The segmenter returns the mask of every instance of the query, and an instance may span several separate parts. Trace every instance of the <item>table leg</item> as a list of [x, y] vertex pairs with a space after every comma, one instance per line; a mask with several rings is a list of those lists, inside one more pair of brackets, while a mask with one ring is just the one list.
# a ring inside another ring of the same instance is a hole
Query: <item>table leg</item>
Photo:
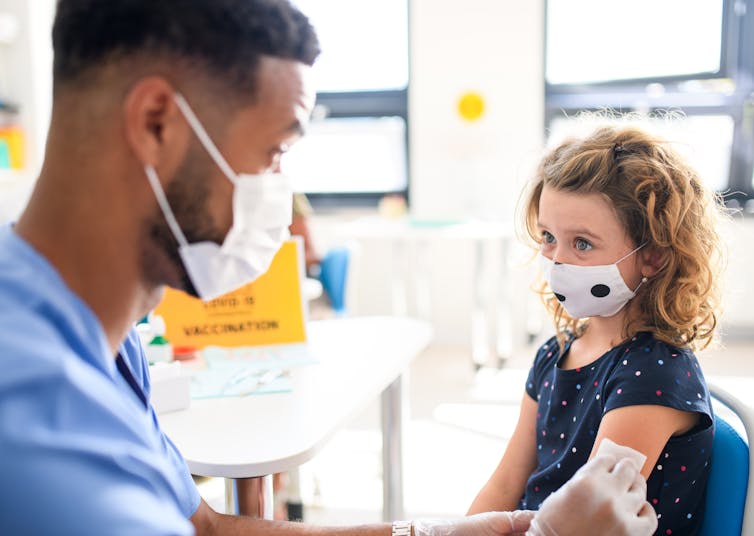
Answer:
[[408, 314], [408, 303], [406, 279], [405, 252], [405, 247], [401, 240], [392, 240], [392, 265], [391, 294], [393, 314], [400, 316], [404, 316]]
[[490, 360], [489, 323], [487, 312], [487, 301], [484, 288], [485, 260], [485, 243], [483, 239], [479, 238], [474, 241], [475, 250], [473, 276], [473, 298], [471, 320], [471, 346], [472, 362], [476, 370], [488, 365]]
[[235, 497], [236, 497], [235, 490], [235, 483], [234, 479], [228, 478], [224, 478], [225, 488], [225, 514], [237, 514], [238, 510]]
[[381, 411], [383, 446], [383, 521], [391, 521], [403, 518], [403, 469], [402, 460], [403, 402], [402, 395], [404, 376], [400, 376], [389, 385], [381, 394]]
[[273, 485], [272, 475], [266, 475], [262, 477], [231, 479], [226, 479], [226, 512], [264, 519], [273, 519], [274, 514]]
[[288, 471], [288, 483], [286, 489], [286, 493], [287, 497], [286, 502], [286, 515], [288, 520], [293, 521], [303, 521], [303, 505], [300, 493], [300, 472], [298, 466]]
[[427, 240], [420, 239], [416, 241], [413, 263], [417, 266], [414, 271], [415, 298], [416, 314], [420, 319], [430, 321], [432, 320], [431, 279], [431, 270], [429, 264], [430, 254]]
[[500, 265], [496, 308], [497, 313], [496, 345], [498, 365], [500, 369], [512, 355], [517, 343], [514, 326], [514, 317], [512, 309], [512, 300], [509, 264], [510, 248], [510, 240], [507, 236], [500, 241]]

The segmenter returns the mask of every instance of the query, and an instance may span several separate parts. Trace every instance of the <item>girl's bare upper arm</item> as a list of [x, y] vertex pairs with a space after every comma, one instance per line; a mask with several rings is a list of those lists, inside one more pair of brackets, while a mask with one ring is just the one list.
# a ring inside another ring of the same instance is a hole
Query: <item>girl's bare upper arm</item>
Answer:
[[601, 422], [590, 458], [594, 457], [602, 439], [606, 437], [619, 444], [630, 447], [646, 455], [647, 459], [641, 472], [646, 480], [652, 471], [662, 451], [670, 437], [690, 430], [697, 422], [699, 415], [695, 413], [683, 411], [659, 405], [637, 405], [613, 409], [604, 415]]

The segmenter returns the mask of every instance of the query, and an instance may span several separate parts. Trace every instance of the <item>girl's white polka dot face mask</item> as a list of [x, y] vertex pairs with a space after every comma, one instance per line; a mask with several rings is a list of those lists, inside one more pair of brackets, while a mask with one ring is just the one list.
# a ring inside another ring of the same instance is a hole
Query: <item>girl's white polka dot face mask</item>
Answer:
[[586, 318], [596, 316], [609, 317], [620, 311], [630, 299], [634, 297], [638, 289], [647, 279], [643, 278], [637, 289], [631, 290], [624, 282], [617, 265], [622, 261], [640, 250], [644, 244], [638, 247], [614, 263], [606, 265], [583, 266], [554, 262], [543, 255], [539, 255], [545, 279], [556, 297], [571, 317], [576, 318]]

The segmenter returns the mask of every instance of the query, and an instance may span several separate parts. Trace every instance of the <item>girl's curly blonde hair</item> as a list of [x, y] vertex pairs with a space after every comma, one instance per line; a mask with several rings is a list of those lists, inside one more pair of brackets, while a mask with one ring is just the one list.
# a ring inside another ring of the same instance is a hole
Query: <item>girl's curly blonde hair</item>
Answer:
[[[537, 225], [540, 195], [544, 186], [572, 193], [600, 193], [612, 205], [621, 223], [636, 246], [653, 247], [664, 253], [664, 261], [659, 272], [640, 287], [632, 307], [636, 314], [626, 319], [623, 336], [627, 338], [641, 331], [652, 332], [657, 339], [674, 345], [702, 349], [711, 342], [716, 327], [719, 301], [718, 279], [722, 267], [723, 249], [716, 227], [723, 210], [719, 197], [705, 188], [697, 172], [665, 141], [636, 126], [601, 126], [583, 139], [570, 138], [547, 153], [541, 161], [523, 206], [525, 231], [538, 247], [542, 239]], [[552, 314], [561, 345], [569, 331], [579, 335], [585, 327], [585, 321], [571, 318], [544, 282], [540, 289], [547, 309]]]

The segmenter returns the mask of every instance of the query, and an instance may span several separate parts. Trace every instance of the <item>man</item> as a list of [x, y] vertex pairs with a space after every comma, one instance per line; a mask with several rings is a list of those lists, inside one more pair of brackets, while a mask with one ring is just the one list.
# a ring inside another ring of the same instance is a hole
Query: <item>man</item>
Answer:
[[[317, 40], [306, 18], [283, 0], [60, 0], [54, 26], [53, 111], [43, 167], [30, 201], [16, 225], [0, 228], [0, 472], [0, 534], [336, 534], [353, 535], [512, 534], [527, 530], [531, 513], [482, 514], [453, 521], [428, 521], [326, 529], [217, 514], [199, 496], [181, 455], [163, 433], [149, 403], [149, 381], [142, 350], [132, 330], [133, 322], [159, 303], [165, 284], [208, 300], [243, 284], [265, 271], [290, 221], [291, 191], [282, 179], [266, 172], [276, 169], [280, 155], [302, 133], [315, 97], [305, 77], [318, 52]], [[639, 534], [652, 529], [635, 495], [645, 493], [633, 465], [602, 457], [537, 516], [544, 528], [571, 519], [567, 534], [583, 533], [585, 527], [616, 527]], [[573, 518], [577, 502], [587, 523]]]

